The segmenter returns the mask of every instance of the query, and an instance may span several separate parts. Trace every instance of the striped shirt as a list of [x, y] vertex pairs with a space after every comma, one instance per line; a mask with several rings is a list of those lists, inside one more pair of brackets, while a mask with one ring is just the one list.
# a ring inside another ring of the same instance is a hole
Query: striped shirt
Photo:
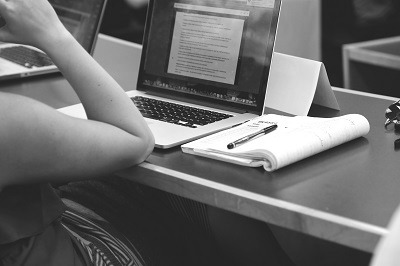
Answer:
[[97, 266], [117, 266], [121, 265], [128, 266], [141, 266], [145, 264], [140, 254], [132, 244], [127, 239], [120, 236], [117, 237], [114, 230], [109, 226], [104, 223], [95, 222], [73, 211], [68, 210], [63, 213], [61, 221], [62, 224], [70, 234], [72, 237], [76, 238], [86, 252], [91, 262]]

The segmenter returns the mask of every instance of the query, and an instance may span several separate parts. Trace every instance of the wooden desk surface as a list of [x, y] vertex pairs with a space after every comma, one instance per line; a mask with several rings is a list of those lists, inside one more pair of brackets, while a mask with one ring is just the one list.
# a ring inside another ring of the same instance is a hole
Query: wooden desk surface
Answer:
[[[248, 168], [182, 153], [179, 147], [168, 150], [155, 150], [144, 164], [120, 173], [121, 176], [164, 190], [218, 207], [344, 245], [371, 252], [381, 236], [387, 233], [386, 227], [394, 211], [400, 202], [400, 169], [398, 165], [400, 153], [394, 150], [393, 143], [395, 139], [400, 137], [391, 131], [385, 131], [383, 126], [385, 108], [396, 99], [369, 94], [356, 94], [357, 92], [336, 89], [335, 93], [342, 110], [339, 112], [316, 106], [312, 108], [310, 115], [327, 117], [351, 113], [363, 114], [371, 123], [371, 131], [367, 136], [345, 144], [269, 174], [260, 168]], [[138, 50], [136, 46], [114, 40], [105, 36], [100, 36], [94, 57], [128, 90], [135, 88], [137, 67], [138, 63]], [[39, 100], [57, 108], [80, 102], [68, 84], [59, 74], [45, 77], [3, 83], [0, 90], [25, 95]], [[117, 53], [110, 53], [110, 46], [122, 44]]]

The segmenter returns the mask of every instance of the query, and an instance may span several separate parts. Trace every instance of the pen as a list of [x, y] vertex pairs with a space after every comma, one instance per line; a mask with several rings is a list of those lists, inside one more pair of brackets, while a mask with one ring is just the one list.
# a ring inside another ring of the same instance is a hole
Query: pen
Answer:
[[276, 129], [277, 127], [277, 125], [275, 124], [273, 125], [272, 125], [262, 129], [263, 130], [258, 131], [247, 136], [241, 138], [228, 144], [227, 147], [228, 149], [232, 149], [253, 139], [261, 135], [266, 134]]
[[249, 121], [251, 120], [246, 120], [246, 121], [233, 125], [232, 128], [235, 127], [236, 127], [243, 124], [248, 122]]

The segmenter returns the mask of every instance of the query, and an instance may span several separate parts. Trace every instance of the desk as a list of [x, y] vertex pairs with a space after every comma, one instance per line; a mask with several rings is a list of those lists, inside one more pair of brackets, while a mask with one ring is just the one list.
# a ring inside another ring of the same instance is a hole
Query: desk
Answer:
[[[179, 147], [168, 150], [155, 150], [145, 163], [119, 174], [123, 177], [182, 196], [286, 228], [368, 252], [373, 251], [380, 237], [387, 233], [386, 227], [394, 211], [400, 202], [400, 171], [398, 165], [400, 153], [393, 150], [393, 141], [399, 137], [392, 132], [386, 132], [383, 126], [385, 108], [396, 99], [393, 98], [336, 88], [335, 93], [342, 109], [340, 112], [316, 106], [312, 108], [310, 115], [326, 117], [351, 113], [360, 113], [368, 119], [371, 125], [371, 131], [367, 136], [345, 144], [272, 173], [268, 173], [259, 168], [248, 168], [182, 153]], [[139, 62], [140, 46], [100, 35], [94, 56], [127, 90], [135, 88], [137, 66]], [[56, 108], [77, 102], [76, 96], [60, 75], [31, 79], [21, 82], [9, 82], [2, 84], [1, 90], [26, 95], [45, 102]]]
[[392, 101], [368, 96], [353, 94], [344, 90], [336, 90], [335, 92], [342, 107], [340, 114], [351, 113], [360, 113], [367, 117], [371, 124], [371, 130], [368, 136], [343, 145], [272, 173], [267, 173], [261, 168], [247, 168], [182, 153], [179, 148], [167, 151], [155, 150], [145, 163], [138, 167], [125, 172], [122, 176], [153, 187], [260, 220], [364, 251], [372, 252], [380, 237], [387, 233], [386, 226], [392, 214], [400, 202], [400, 175], [398, 165], [400, 154], [394, 151], [393, 142], [397, 137], [392, 133], [386, 133], [383, 127], [383, 112]]

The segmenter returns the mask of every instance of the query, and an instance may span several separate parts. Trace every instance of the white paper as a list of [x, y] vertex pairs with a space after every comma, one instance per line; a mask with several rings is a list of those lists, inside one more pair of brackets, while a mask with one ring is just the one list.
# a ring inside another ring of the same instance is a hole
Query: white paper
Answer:
[[[291, 117], [276, 115], [265, 115], [252, 120], [244, 124], [189, 143], [182, 146], [183, 151], [192, 150], [192, 153], [202, 155], [210, 154], [208, 157], [243, 165], [254, 166], [264, 166], [265, 170], [272, 171], [349, 141], [358, 137], [366, 135], [370, 129], [369, 124], [365, 117], [357, 114], [352, 114], [333, 118], [320, 118], [300, 116], [295, 117]], [[278, 129], [254, 139], [244, 144], [232, 149], [228, 149], [227, 144], [255, 132], [271, 124], [278, 124]], [[217, 158], [220, 153], [221, 157]]]

